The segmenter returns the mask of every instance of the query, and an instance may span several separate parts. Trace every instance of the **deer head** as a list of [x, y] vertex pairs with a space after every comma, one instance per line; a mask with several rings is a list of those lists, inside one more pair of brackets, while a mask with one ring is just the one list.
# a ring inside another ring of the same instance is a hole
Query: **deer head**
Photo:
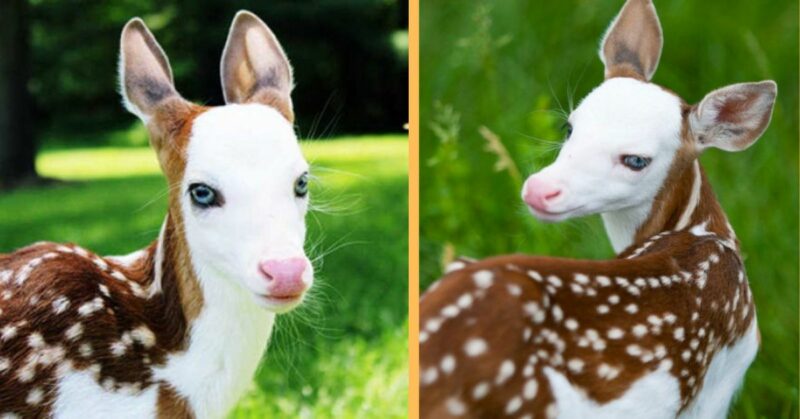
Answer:
[[287, 58], [273, 33], [259, 18], [248, 12], [239, 12], [233, 21], [221, 61], [221, 76], [226, 105], [212, 108], [198, 106], [187, 101], [176, 91], [168, 58], [141, 19], [133, 19], [124, 28], [121, 39], [120, 76], [122, 94], [126, 108], [144, 122], [170, 188], [170, 216], [181, 242], [188, 250], [195, 275], [204, 288], [232, 287], [245, 291], [260, 305], [274, 312], [286, 311], [297, 305], [313, 282], [313, 268], [303, 249], [306, 229], [304, 220], [308, 205], [308, 164], [302, 154], [293, 128], [292, 91], [292, 71]]
[[698, 104], [689, 106], [674, 93], [651, 82], [660, 58], [663, 42], [661, 25], [651, 0], [628, 0], [604, 36], [599, 53], [605, 68], [605, 81], [591, 92], [569, 116], [567, 124], [567, 137], [555, 162], [527, 178], [521, 195], [534, 216], [544, 221], [557, 221], [601, 212], [614, 249], [619, 252], [632, 243], [637, 230], [654, 214], [656, 199], [688, 174], [700, 182], [701, 175], [697, 159], [703, 150], [713, 147], [728, 151], [741, 151], [752, 145], [768, 126], [777, 90], [774, 81], [736, 84], [712, 91]]

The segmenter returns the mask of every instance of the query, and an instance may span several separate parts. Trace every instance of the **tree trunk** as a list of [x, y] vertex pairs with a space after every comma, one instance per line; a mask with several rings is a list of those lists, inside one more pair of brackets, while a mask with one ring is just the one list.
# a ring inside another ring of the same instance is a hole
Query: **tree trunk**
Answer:
[[27, 87], [30, 71], [30, 55], [29, 16], [27, 0], [0, 0], [0, 188], [11, 187], [36, 180], [34, 160], [36, 151], [36, 146], [32, 124], [32, 99]]

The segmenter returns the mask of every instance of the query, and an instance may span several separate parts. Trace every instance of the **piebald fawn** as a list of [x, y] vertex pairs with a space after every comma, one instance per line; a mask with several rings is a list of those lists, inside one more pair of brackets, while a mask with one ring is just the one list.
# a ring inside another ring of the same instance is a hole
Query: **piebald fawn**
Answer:
[[157, 240], [144, 249], [124, 257], [102, 257], [73, 244], [39, 243], [0, 257], [0, 417], [63, 417], [144, 418], [223, 417], [247, 388], [270, 337], [276, 313], [286, 312], [300, 303], [313, 280], [313, 267], [304, 252], [305, 216], [308, 205], [307, 166], [293, 129], [292, 70], [279, 42], [265, 24], [250, 12], [239, 12], [234, 19], [221, 60], [221, 76], [226, 106], [210, 108], [189, 103], [176, 92], [168, 59], [141, 19], [132, 19], [122, 31], [119, 67], [121, 90], [125, 106], [145, 123], [169, 187], [169, 209]]
[[713, 146], [728, 151], [742, 150], [753, 144], [769, 124], [777, 88], [773, 81], [732, 85], [709, 93], [699, 104], [689, 105], [672, 92], [650, 82], [662, 50], [662, 30], [651, 0], [628, 0], [602, 40], [600, 57], [605, 66], [605, 81], [591, 92], [569, 116], [568, 137], [554, 163], [528, 178], [521, 195], [535, 217], [551, 222], [600, 212], [617, 259], [598, 261], [512, 255], [476, 261], [458, 260], [448, 267], [448, 273], [422, 296], [420, 317], [420, 384], [422, 417], [613, 418], [724, 418], [733, 397], [757, 351], [759, 340], [753, 300], [736, 237], [697, 160], [702, 151]]

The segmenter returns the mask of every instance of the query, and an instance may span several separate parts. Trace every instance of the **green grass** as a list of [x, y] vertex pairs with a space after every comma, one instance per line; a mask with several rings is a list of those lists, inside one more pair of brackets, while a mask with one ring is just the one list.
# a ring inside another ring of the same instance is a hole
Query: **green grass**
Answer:
[[[539, 224], [528, 215], [519, 198], [522, 179], [553, 160], [561, 138], [560, 125], [564, 122], [553, 110], [568, 109], [602, 81], [604, 71], [596, 53], [600, 37], [621, 6], [622, 0], [535, 2], [524, 0], [493, 1], [480, 0], [468, 3], [427, 1], [421, 4], [421, 155], [421, 285], [423, 289], [441, 273], [443, 257], [454, 253], [477, 257], [517, 252], [587, 258], [608, 258], [614, 256], [597, 216], [555, 225]], [[656, 1], [665, 36], [664, 51], [654, 81], [677, 92], [690, 103], [698, 102], [709, 91], [728, 84], [774, 78], [780, 89], [771, 127], [754, 147], [735, 155], [712, 149], [701, 160], [720, 200], [740, 238], [758, 312], [763, 345], [732, 411], [731, 418], [794, 418], [798, 416], [798, 79], [797, 1], [745, 2], [713, 1]], [[495, 133], [511, 159], [498, 169], [498, 152], [487, 152], [487, 142], [478, 130], [483, 126]]]
[[[302, 144], [317, 179], [312, 186], [312, 205], [321, 209], [308, 215], [309, 243], [316, 248], [311, 255], [325, 253], [310, 302], [288, 316], [280, 316], [273, 341], [255, 378], [253, 389], [232, 413], [231, 418], [297, 417], [390, 418], [406, 417], [408, 386], [407, 317], [407, 140], [401, 136], [374, 136], [309, 142]], [[126, 253], [150, 243], [155, 238], [166, 211], [165, 182], [161, 176], [153, 152], [146, 148], [128, 146], [78, 149], [49, 148], [40, 154], [37, 163], [40, 174], [67, 181], [54, 187], [18, 190], [0, 196], [0, 252], [5, 252], [38, 240], [77, 242], [102, 254]]]

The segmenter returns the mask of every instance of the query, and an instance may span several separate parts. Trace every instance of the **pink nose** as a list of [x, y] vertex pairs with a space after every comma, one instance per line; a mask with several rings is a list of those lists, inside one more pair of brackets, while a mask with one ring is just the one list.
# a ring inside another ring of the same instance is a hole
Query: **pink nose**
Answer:
[[298, 297], [305, 291], [307, 287], [302, 278], [303, 274], [307, 267], [307, 262], [305, 258], [299, 257], [284, 259], [275, 259], [266, 261], [259, 264], [259, 268], [261, 272], [267, 280], [267, 290], [270, 296], [276, 298], [285, 298]]
[[530, 206], [540, 211], [547, 212], [548, 205], [562, 193], [561, 189], [536, 177], [531, 177], [526, 183], [524, 195], [524, 201]]

